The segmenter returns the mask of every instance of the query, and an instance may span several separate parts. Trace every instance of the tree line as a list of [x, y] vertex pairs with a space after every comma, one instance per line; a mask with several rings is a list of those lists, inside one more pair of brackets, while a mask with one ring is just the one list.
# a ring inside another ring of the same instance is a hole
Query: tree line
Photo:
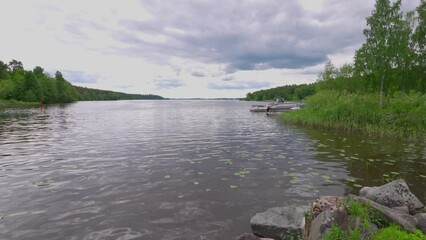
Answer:
[[74, 86], [65, 79], [61, 72], [57, 71], [53, 77], [46, 73], [42, 67], [38, 66], [31, 70], [25, 70], [21, 61], [13, 60], [7, 64], [0, 60], [0, 99], [23, 101], [24, 102], [37, 102], [41, 101], [45, 103], [67, 103], [82, 100], [110, 100], [133, 99], [164, 99], [160, 96], [154, 95], [129, 94], [117, 92], [94, 89]]
[[315, 84], [303, 84], [299, 85], [292, 85], [282, 86], [274, 88], [247, 93], [245, 100], [250, 101], [262, 101], [280, 99], [289, 100], [293, 100], [297, 101], [305, 98], [314, 94], [316, 90]]
[[294, 85], [262, 90], [247, 94], [246, 100], [271, 100], [278, 97], [290, 100], [299, 100], [324, 90], [353, 93], [380, 93], [379, 105], [383, 107], [383, 96], [389, 96], [396, 93], [418, 92], [422, 94], [426, 93], [426, 0], [421, 0], [419, 5], [415, 10], [404, 13], [401, 9], [401, 0], [392, 1], [388, 0], [376, 0], [375, 7], [371, 15], [366, 19], [367, 25], [363, 32], [366, 39], [362, 46], [355, 53], [354, 62], [337, 67], [329, 60], [325, 65], [323, 72], [319, 74], [316, 83], [308, 85]]
[[379, 105], [383, 106], [383, 96], [398, 93], [419, 92], [423, 94], [426, 93], [426, 0], [421, 0], [419, 5], [415, 10], [404, 13], [401, 9], [401, 0], [392, 1], [386, 0], [376, 0], [375, 8], [372, 12], [371, 16], [367, 17], [367, 26], [364, 30], [364, 35], [366, 40], [360, 48], [355, 53], [354, 62], [345, 64], [340, 67], [334, 66], [331, 61], [327, 62], [323, 71], [318, 77], [317, 91], [326, 90], [331, 90], [362, 93], [380, 93]]

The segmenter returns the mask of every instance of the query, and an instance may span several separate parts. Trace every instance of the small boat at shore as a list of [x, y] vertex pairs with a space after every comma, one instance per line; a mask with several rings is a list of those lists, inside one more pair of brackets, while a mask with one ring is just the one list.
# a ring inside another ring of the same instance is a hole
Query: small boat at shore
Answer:
[[256, 104], [258, 105], [252, 105], [252, 107], [250, 110], [250, 112], [282, 112], [300, 109], [304, 107], [305, 104], [301, 102], [282, 102], [278, 101], [266, 105], [262, 105]]

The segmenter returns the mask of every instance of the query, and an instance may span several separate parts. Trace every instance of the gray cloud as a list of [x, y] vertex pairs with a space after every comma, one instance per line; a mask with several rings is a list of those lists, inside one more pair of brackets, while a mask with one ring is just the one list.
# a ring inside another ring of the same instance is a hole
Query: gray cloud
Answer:
[[100, 77], [99, 75], [91, 74], [86, 74], [85, 72], [79, 71], [71, 71], [67, 70], [69, 71], [62, 71], [62, 73], [66, 79], [72, 83], [97, 83], [97, 82]]
[[205, 74], [203, 72], [195, 70], [196, 71], [192, 71], [191, 74], [192, 76], [197, 77], [205, 77]]
[[[296, 1], [267, 0], [263, 1], [226, 1], [219, 4], [214, 0], [202, 1], [194, 1], [178, 0], [173, 2], [155, 1], [145, 1], [141, 2], [146, 10], [156, 17], [145, 22], [128, 19], [119, 22], [125, 30], [113, 33], [113, 38], [126, 44], [128, 48], [115, 48], [117, 52], [137, 57], [142, 57], [159, 62], [165, 62], [171, 56], [187, 58], [208, 63], [214, 63], [225, 64], [227, 73], [241, 70], [256, 70], [274, 68], [301, 68], [311, 66], [326, 61], [327, 55], [342, 51], [346, 47], [356, 45], [363, 41], [362, 30], [365, 25], [364, 18], [369, 15], [372, 9], [368, 4], [360, 4], [356, 2], [329, 0], [321, 13], [311, 13], [303, 11]], [[146, 35], [161, 37], [166, 40], [162, 42], [153, 42], [145, 38]]]
[[235, 77], [233, 76], [226, 76], [222, 78], [222, 81], [231, 81], [235, 79]]
[[267, 82], [257, 82], [239, 81], [235, 81], [229, 82], [231, 81], [227, 81], [225, 82], [211, 82], [208, 84], [208, 88], [210, 89], [223, 90], [238, 90], [253, 89], [257, 89], [271, 86], [271, 84]]
[[182, 80], [176, 79], [172, 79], [156, 78], [158, 79], [154, 79], [154, 84], [158, 90], [164, 89], [168, 89], [177, 88], [183, 86], [184, 86], [184, 84]]

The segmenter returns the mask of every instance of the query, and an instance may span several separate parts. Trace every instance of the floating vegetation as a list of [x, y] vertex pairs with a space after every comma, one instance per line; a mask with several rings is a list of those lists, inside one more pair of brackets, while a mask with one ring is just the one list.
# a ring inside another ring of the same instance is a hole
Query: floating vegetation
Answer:
[[165, 179], [169, 179], [171, 176], [169, 175], [165, 175], [164, 177]]
[[298, 183], [298, 178], [294, 176], [293, 176], [290, 181], [291, 184], [294, 184]]
[[375, 160], [373, 159], [366, 159], [370, 162], [375, 162]]
[[326, 175], [322, 175], [321, 178], [326, 182], [332, 182], [330, 179], [330, 177]]
[[357, 160], [361, 159], [360, 158], [352, 156], [351, 155], [350, 159]]
[[235, 176], [244, 177], [246, 177], [244, 176], [250, 173], [250, 171], [244, 168], [241, 168], [239, 171], [234, 173]]
[[87, 205], [85, 206], [90, 205], [96, 204], [95, 203], [95, 201], [94, 200], [90, 200], [90, 201], [83, 202], [83, 205]]
[[53, 184], [53, 181], [51, 177], [46, 178], [45, 180], [43, 180], [32, 182], [32, 185], [36, 187], [40, 187], [49, 186], [52, 182]]
[[233, 164], [234, 163], [230, 160], [229, 160], [225, 162], [225, 165], [229, 166]]
[[229, 187], [232, 189], [237, 189], [238, 187], [238, 185], [230, 185]]
[[385, 162], [384, 164], [386, 165], [393, 166], [395, 164], [391, 162]]

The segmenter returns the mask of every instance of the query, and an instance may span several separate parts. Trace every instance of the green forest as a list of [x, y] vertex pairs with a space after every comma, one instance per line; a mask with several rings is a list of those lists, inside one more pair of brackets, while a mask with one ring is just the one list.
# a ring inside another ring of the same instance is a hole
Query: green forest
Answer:
[[316, 92], [316, 84], [302, 84], [300, 85], [294, 85], [282, 86], [270, 89], [262, 90], [247, 94], [245, 100], [250, 101], [263, 101], [279, 99], [298, 101], [312, 95]]
[[68, 103], [76, 101], [107, 100], [142, 99], [164, 99], [160, 96], [154, 95], [129, 94], [117, 92], [100, 90], [74, 86], [64, 78], [61, 72], [57, 71], [53, 77], [46, 73], [43, 68], [38, 66], [31, 70], [25, 70], [21, 61], [13, 60], [7, 64], [0, 60], [0, 99], [24, 102], [29, 102], [58, 103]]
[[[283, 97], [287, 100], [297, 100], [305, 97], [306, 107], [302, 110], [285, 113], [282, 118], [286, 121], [316, 127], [355, 131], [370, 134], [405, 136], [424, 136], [426, 132], [426, 0], [422, 0], [416, 9], [404, 13], [401, 9], [401, 0], [392, 1], [386, 0], [376, 0], [374, 8], [370, 16], [366, 18], [366, 27], [363, 32], [366, 40], [355, 53], [353, 63], [347, 63], [337, 68], [331, 61], [327, 62], [323, 71], [318, 76], [317, 82], [311, 85], [287, 86], [247, 94], [247, 100], [269, 100], [278, 96]], [[311, 91], [303, 91], [297, 89], [311, 87]], [[297, 95], [296, 91], [307, 92], [303, 95]]]

